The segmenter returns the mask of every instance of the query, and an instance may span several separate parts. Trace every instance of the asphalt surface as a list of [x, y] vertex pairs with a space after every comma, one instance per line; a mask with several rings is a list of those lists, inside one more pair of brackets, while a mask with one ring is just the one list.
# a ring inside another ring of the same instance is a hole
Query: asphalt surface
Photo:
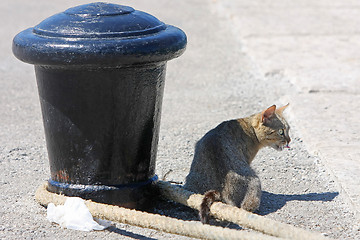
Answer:
[[[359, 51], [357, 22], [360, 9], [357, 1], [290, 1], [207, 1], [123, 1], [120, 3], [150, 13], [166, 23], [180, 27], [188, 36], [187, 50], [181, 57], [168, 63], [156, 173], [161, 177], [171, 169], [167, 180], [183, 182], [190, 168], [195, 142], [204, 134], [222, 121], [249, 115], [274, 104], [281, 105], [290, 102], [291, 106], [286, 112], [292, 129], [292, 149], [279, 152], [266, 148], [258, 154], [253, 165], [261, 179], [263, 187], [262, 204], [258, 214], [339, 239], [360, 239], [359, 213], [359, 194], [360, 150], [358, 113], [359, 105]], [[183, 237], [135, 227], [123, 224], [116, 224], [108, 230], [99, 232], [81, 232], [63, 229], [46, 221], [46, 210], [34, 201], [35, 189], [50, 176], [38, 95], [33, 66], [21, 62], [14, 57], [11, 51], [12, 38], [19, 32], [38, 23], [49, 16], [87, 1], [43, 1], [6, 0], [0, 2], [2, 12], [0, 19], [3, 24], [0, 30], [0, 84], [0, 191], [0, 239], [7, 239], [170, 239], [187, 239]], [[153, 211], [159, 213], [187, 220], [197, 220], [197, 213], [177, 204], [160, 202]], [[223, 225], [212, 219], [212, 224]]]

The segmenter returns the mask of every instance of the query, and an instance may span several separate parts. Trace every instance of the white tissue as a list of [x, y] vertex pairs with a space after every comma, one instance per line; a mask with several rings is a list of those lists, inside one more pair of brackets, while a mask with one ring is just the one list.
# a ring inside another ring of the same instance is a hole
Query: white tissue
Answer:
[[84, 231], [99, 230], [103, 230], [111, 225], [110, 221], [101, 220], [95, 221], [94, 220], [90, 212], [86, 206], [83, 199], [76, 197], [67, 198], [67, 199], [64, 205], [55, 206], [53, 203], [48, 204], [47, 211], [47, 218], [49, 221], [54, 222], [65, 228]]

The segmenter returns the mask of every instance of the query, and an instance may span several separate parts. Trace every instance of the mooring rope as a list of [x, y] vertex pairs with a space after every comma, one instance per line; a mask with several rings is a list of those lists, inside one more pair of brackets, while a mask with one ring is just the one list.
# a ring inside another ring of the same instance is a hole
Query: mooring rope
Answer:
[[[94, 218], [95, 217], [101, 219], [133, 225], [157, 230], [174, 234], [204, 239], [232, 239], [255, 240], [273, 240], [278, 238], [261, 234], [261, 233], [241, 231], [203, 224], [196, 221], [184, 221], [168, 217], [120, 207], [111, 205], [94, 202], [90, 200], [85, 200], [85, 203]], [[36, 199], [41, 205], [46, 206], [50, 203], [54, 203], [56, 205], [63, 205], [66, 200], [66, 196], [53, 193], [47, 191], [47, 183], [45, 183], [39, 187], [35, 195]]]
[[[325, 239], [323, 236], [313, 233], [265, 218], [222, 203], [214, 203], [211, 208], [211, 214], [218, 218], [236, 223], [242, 226], [248, 227], [270, 235], [264, 235], [262, 233], [231, 229], [203, 224], [197, 221], [186, 221], [163, 216], [106, 204], [94, 202], [90, 200], [85, 200], [85, 203], [92, 215], [97, 218], [148, 228], [170, 233], [197, 238], [208, 239], [233, 239], [256, 240], [268, 240], [279, 239], [276, 236], [294, 239]], [[164, 196], [169, 199], [183, 204], [198, 210], [202, 199], [202, 195], [194, 194], [179, 187], [163, 181], [159, 181], [157, 185]], [[68, 197], [47, 191], [47, 181], [37, 189], [35, 196], [36, 199], [41, 205], [46, 206], [50, 203], [57, 205], [63, 205]]]
[[[286, 239], [301, 240], [314, 240], [329, 239], [318, 233], [312, 232], [270, 219], [264, 217], [256, 214], [251, 213], [242, 209], [219, 202], [215, 202], [210, 209], [210, 214], [219, 219], [229, 221], [244, 227], [252, 229], [270, 235]], [[166, 198], [198, 210], [200, 209], [200, 205], [203, 199], [203, 195], [198, 194], [188, 191], [181, 187], [176, 185], [173, 185], [165, 181], [159, 181], [157, 184], [162, 194]]]

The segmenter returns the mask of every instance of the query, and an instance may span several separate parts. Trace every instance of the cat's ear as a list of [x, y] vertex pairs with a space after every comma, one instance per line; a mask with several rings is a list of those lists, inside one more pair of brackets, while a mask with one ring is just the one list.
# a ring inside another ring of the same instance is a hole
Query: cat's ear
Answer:
[[270, 119], [273, 115], [274, 114], [276, 109], [276, 105], [274, 105], [270, 107], [262, 112], [261, 115], [262, 122], [265, 123], [270, 120]]
[[289, 102], [288, 104], [284, 106], [277, 109], [276, 112], [280, 113], [281, 115], [285, 109], [289, 106]]

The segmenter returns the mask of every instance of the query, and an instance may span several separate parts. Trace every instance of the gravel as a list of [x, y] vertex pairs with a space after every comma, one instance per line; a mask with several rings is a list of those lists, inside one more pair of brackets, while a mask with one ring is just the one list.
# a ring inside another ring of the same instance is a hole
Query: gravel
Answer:
[[[157, 165], [157, 173], [161, 179], [171, 168], [167, 180], [183, 182], [189, 170], [193, 154], [194, 143], [203, 135], [222, 121], [255, 113], [273, 104], [285, 104], [280, 100], [295, 89], [281, 74], [273, 74], [265, 76], [259, 72], [255, 64], [241, 50], [242, 42], [235, 37], [230, 29], [227, 20], [215, 14], [209, 6], [211, 2], [184, 1], [173, 3], [162, 1], [138, 1], [132, 4], [127, 1], [123, 3], [153, 14], [165, 22], [179, 26], [187, 33], [189, 42], [186, 53], [180, 58], [169, 63], [165, 90]], [[6, 90], [0, 90], [3, 98], [0, 110], [4, 115], [0, 120], [0, 190], [0, 239], [172, 239], [189, 239], [184, 237], [117, 223], [107, 230], [98, 232], [82, 232], [64, 229], [46, 220], [46, 209], [37, 204], [34, 198], [35, 189], [49, 177], [49, 168], [34, 77], [30, 67], [12, 59], [5, 74], [1, 72], [1, 83], [6, 82]], [[319, 158], [310, 154], [305, 147], [296, 126], [292, 126], [292, 135], [291, 149], [280, 152], [270, 149], [261, 150], [252, 165], [261, 178], [263, 190], [262, 203], [258, 214], [303, 228], [322, 233], [327, 236], [340, 239], [360, 239], [360, 228], [356, 226], [354, 213], [344, 198], [336, 180], [329, 174]], [[188, 220], [197, 220], [197, 212], [175, 203], [159, 201], [153, 212]], [[224, 226], [229, 224], [211, 220], [212, 224]], [[21, 91], [17, 92], [18, 86], [23, 86]], [[295, 114], [290, 110], [287, 114]], [[58, 11], [64, 10], [61, 6]], [[229, 225], [234, 228], [240, 227]]]

